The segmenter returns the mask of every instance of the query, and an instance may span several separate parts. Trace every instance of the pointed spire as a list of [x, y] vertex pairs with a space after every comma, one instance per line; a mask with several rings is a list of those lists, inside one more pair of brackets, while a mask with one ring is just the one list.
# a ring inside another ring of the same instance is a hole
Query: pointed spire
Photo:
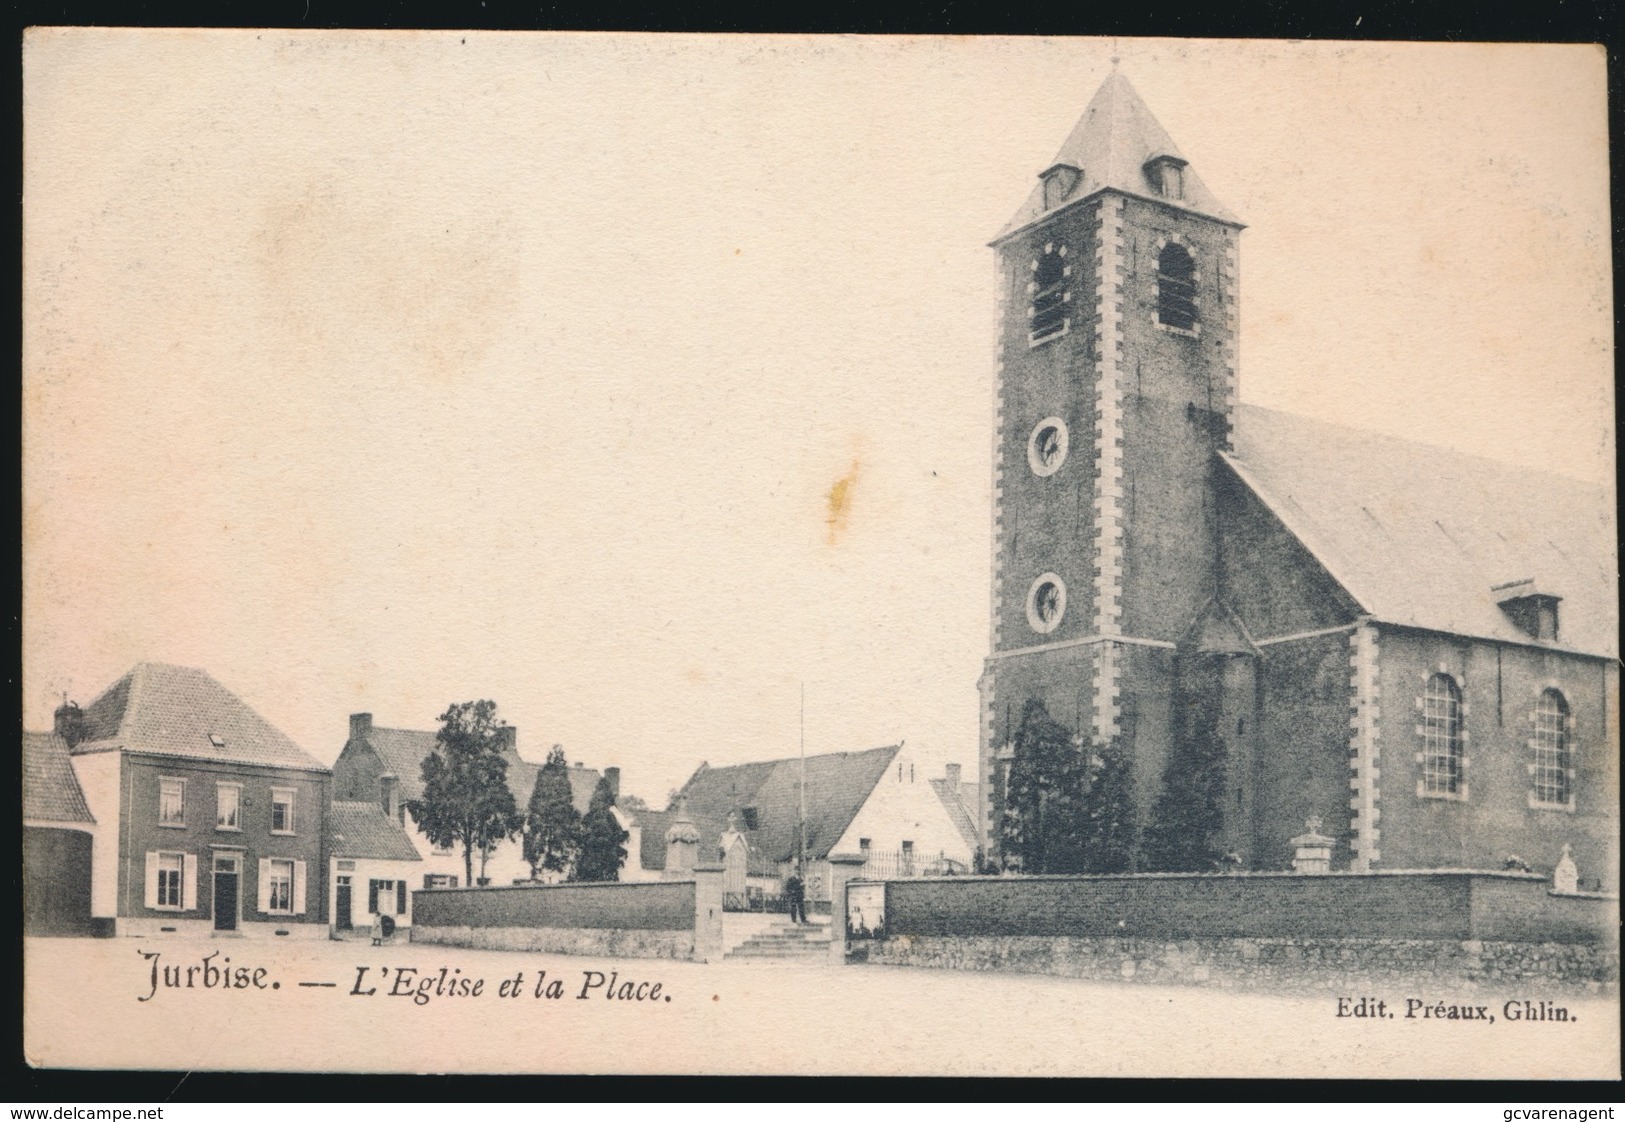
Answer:
[[[1241, 223], [1207, 189], [1113, 60], [1114, 66], [1021, 209], [993, 241], [999, 242], [1057, 208], [1108, 189], [1157, 201], [1237, 225]], [[1168, 193], [1153, 177], [1160, 177], [1163, 166], [1175, 169], [1179, 189]], [[1058, 177], [1046, 194], [1046, 179]]]

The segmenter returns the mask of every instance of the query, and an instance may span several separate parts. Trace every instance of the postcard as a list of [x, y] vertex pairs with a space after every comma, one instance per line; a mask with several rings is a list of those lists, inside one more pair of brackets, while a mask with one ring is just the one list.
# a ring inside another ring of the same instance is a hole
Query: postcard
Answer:
[[1618, 1076], [1618, 602], [1606, 54], [1589, 45], [41, 28], [24, 36], [24, 1044], [40, 1068], [383, 1072], [1580, 1078]]

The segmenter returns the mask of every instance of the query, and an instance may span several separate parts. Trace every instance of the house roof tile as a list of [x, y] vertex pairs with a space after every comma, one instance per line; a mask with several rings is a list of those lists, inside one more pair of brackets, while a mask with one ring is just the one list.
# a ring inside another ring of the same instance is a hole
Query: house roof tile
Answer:
[[329, 770], [203, 670], [155, 663], [140, 663], [100, 695], [83, 712], [84, 738], [70, 750], [76, 755], [116, 748], [127, 751], [318, 771]]
[[386, 814], [378, 804], [369, 802], [333, 801], [327, 827], [333, 857], [414, 861], [422, 860], [402, 826]]
[[23, 732], [22, 737], [22, 773], [23, 817], [26, 822], [59, 823], [66, 825], [93, 825], [95, 820], [89, 808], [73, 768], [67, 743], [53, 732]]

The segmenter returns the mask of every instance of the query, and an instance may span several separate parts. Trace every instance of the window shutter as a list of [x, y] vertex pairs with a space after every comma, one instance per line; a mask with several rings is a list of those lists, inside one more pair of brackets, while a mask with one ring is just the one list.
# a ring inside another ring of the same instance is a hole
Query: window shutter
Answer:
[[368, 907], [367, 909], [369, 914], [377, 914], [378, 908], [379, 880], [374, 879], [369, 880], [368, 901]]
[[157, 852], [150, 851], [145, 854], [145, 890], [144, 903], [146, 908], [155, 909], [158, 904], [158, 866], [159, 856]]
[[258, 864], [258, 911], [262, 913], [268, 913], [270, 902], [270, 859], [260, 858]]
[[183, 859], [182, 888], [182, 906], [184, 911], [194, 911], [197, 907], [197, 855], [188, 852]]
[[405, 880], [399, 880], [396, 883], [397, 904], [396, 909], [396, 915], [405, 915], [407, 911], [407, 886]]
[[306, 911], [306, 862], [295, 860], [293, 864], [293, 915], [304, 915]]

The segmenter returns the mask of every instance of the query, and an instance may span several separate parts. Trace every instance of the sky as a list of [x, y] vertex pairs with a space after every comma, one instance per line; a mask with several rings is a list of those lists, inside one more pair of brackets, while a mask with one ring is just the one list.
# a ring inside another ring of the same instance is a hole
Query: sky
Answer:
[[24, 46], [24, 706], [26, 727], [45, 728], [64, 693], [85, 705], [139, 660], [203, 667], [322, 762], [337, 758], [355, 710], [386, 726], [428, 728], [451, 701], [494, 698], [532, 760], [561, 743], [572, 761], [623, 767], [623, 789], [658, 804], [698, 766], [906, 743], [930, 771], [976, 758], [977, 680], [987, 650], [995, 268], [987, 242], [1015, 212], [1112, 66], [1112, 56], [1208, 186], [1241, 220], [1241, 399], [1607, 484], [1613, 480], [1612, 330], [1604, 54], [1590, 47], [1137, 40], [44, 30]]

